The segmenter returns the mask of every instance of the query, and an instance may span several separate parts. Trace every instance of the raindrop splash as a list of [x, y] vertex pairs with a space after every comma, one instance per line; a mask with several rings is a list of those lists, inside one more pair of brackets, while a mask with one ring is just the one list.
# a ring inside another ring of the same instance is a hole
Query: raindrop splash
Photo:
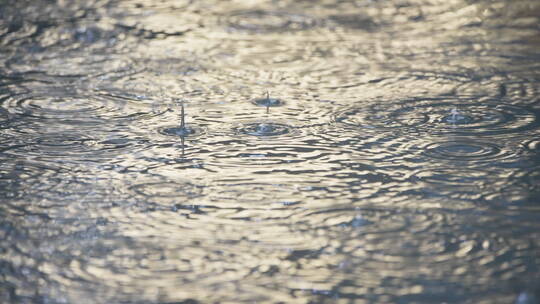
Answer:
[[198, 132], [193, 128], [187, 126], [186, 122], [186, 118], [184, 105], [184, 101], [182, 100], [180, 104], [181, 111], [180, 116], [180, 123], [178, 127], [172, 127], [163, 129], [161, 132], [167, 135], [181, 136], [182, 138], [196, 134]]
[[261, 137], [265, 137], [276, 136], [286, 134], [290, 132], [290, 127], [286, 125], [282, 124], [275, 123], [269, 122], [264, 122], [260, 123], [251, 123], [247, 124], [239, 129], [240, 132], [246, 134]]
[[265, 98], [261, 98], [255, 99], [251, 102], [254, 104], [258, 106], [262, 106], [266, 108], [267, 115], [269, 112], [269, 108], [272, 107], [276, 107], [281, 106], [285, 103], [280, 99], [275, 98], [271, 98], [270, 95], [269, 91], [266, 91], [266, 95]]

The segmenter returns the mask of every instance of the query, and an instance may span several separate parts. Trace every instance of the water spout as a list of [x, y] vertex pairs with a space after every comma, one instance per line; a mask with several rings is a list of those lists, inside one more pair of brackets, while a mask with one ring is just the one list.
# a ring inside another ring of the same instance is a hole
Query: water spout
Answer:
[[457, 109], [458, 108], [453, 108], [450, 113], [451, 115], [450, 119], [448, 119], [448, 123], [449, 122], [454, 126], [462, 117]]
[[266, 114], [269, 114], [269, 110], [271, 102], [270, 99], [269, 95], [269, 91], [267, 89], [266, 94]]
[[180, 127], [181, 129], [185, 129], [185, 117], [184, 102], [185, 101], [181, 100], [181, 118]]

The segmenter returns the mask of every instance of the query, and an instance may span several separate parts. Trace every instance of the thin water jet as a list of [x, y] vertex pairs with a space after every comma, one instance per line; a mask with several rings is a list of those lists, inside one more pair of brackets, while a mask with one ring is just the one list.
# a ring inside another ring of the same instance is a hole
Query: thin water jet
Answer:
[[267, 91], [266, 94], [266, 98], [267, 102], [266, 107], [266, 113], [269, 114], [270, 102], [269, 91]]
[[185, 157], [185, 141], [186, 137], [194, 135], [199, 133], [197, 129], [188, 126], [186, 122], [187, 121], [185, 108], [183, 99], [180, 102], [180, 119], [179, 126], [175, 127], [171, 127], [162, 129], [159, 132], [166, 135], [171, 135], [180, 137], [181, 151], [181, 157]]
[[453, 108], [450, 113], [451, 115], [450, 119], [448, 119], [448, 123], [449, 121], [454, 127], [455, 125], [461, 117], [457, 108]]
[[187, 129], [186, 126], [185, 121], [186, 123], [185, 115], [185, 111], [184, 102], [182, 99], [180, 104], [181, 108], [181, 114], [180, 127], [177, 133], [180, 136], [181, 140], [181, 147], [182, 151], [181, 156], [184, 157], [185, 153], [185, 136], [192, 133], [192, 130]]
[[182, 100], [180, 105], [181, 109], [180, 120], [180, 127], [176, 130], [176, 134], [182, 137], [189, 135], [194, 133], [194, 130], [186, 126], [186, 117], [185, 112], [184, 101]]

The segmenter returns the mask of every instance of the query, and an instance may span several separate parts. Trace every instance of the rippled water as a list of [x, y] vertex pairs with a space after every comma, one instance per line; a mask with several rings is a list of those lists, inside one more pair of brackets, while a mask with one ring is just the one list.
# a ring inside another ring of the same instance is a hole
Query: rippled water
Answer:
[[540, 303], [540, 2], [533, 0], [415, 0], [311, 1], [79, 0], [34, 1], [2, 0], [0, 8], [0, 303]]

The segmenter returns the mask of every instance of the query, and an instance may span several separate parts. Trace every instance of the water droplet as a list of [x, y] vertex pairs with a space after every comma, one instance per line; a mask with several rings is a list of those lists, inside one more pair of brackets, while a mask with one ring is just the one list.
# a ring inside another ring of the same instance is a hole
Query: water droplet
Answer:
[[160, 133], [165, 135], [169, 135], [183, 137], [191, 136], [199, 133], [196, 129], [186, 126], [184, 127], [173, 127], [163, 128], [159, 130]]
[[264, 137], [267, 136], [276, 136], [286, 134], [290, 132], [291, 127], [283, 124], [272, 123], [268, 123], [253, 123], [247, 124], [239, 129], [240, 132], [245, 134]]
[[284, 104], [282, 100], [274, 98], [262, 98], [258, 99], [254, 99], [252, 102], [256, 105], [266, 107], [274, 107], [281, 106]]

